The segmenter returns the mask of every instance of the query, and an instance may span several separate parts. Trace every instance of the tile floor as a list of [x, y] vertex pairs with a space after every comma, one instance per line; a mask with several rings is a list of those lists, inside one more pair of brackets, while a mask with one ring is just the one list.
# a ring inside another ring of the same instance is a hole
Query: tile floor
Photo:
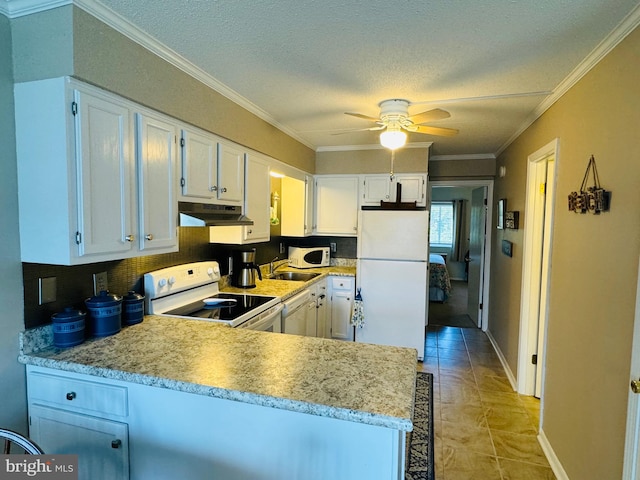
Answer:
[[425, 362], [418, 364], [418, 370], [434, 373], [434, 409], [436, 480], [554, 480], [555, 477], [537, 440], [537, 432], [539, 420], [539, 401], [532, 397], [521, 396], [513, 391], [500, 362], [487, 336], [480, 329], [445, 327], [428, 327], [427, 333]]

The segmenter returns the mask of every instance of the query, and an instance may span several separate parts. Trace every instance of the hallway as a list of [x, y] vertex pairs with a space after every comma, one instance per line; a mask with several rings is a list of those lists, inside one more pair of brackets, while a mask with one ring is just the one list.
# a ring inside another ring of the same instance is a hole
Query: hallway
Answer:
[[539, 401], [533, 397], [522, 396], [513, 391], [499, 360], [487, 336], [479, 329], [442, 326], [429, 326], [427, 330], [425, 361], [417, 368], [434, 374], [434, 408], [436, 480], [551, 480], [556, 479], [536, 438], [539, 422]]

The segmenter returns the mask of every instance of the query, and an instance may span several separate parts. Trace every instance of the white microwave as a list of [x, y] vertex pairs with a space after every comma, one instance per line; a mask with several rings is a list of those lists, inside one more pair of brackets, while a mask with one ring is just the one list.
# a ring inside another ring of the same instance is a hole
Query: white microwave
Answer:
[[330, 247], [289, 247], [288, 253], [289, 261], [290, 267], [301, 268], [328, 267], [330, 264]]

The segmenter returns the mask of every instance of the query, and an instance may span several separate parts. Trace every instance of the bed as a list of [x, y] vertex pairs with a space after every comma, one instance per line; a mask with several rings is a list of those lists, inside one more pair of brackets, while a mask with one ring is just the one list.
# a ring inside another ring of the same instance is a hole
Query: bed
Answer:
[[444, 258], [440, 255], [436, 254], [429, 254], [429, 269], [430, 273], [429, 288], [429, 301], [441, 302], [445, 302], [449, 296], [451, 289], [450, 277], [449, 276]]

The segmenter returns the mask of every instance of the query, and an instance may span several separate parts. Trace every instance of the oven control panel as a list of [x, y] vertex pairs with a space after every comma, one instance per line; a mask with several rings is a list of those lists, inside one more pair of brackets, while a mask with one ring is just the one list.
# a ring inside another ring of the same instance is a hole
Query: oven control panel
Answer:
[[217, 282], [221, 279], [219, 264], [215, 261], [206, 261], [179, 265], [147, 273], [144, 276], [144, 288], [147, 299], [153, 299], [163, 297], [175, 293], [213, 283]]

